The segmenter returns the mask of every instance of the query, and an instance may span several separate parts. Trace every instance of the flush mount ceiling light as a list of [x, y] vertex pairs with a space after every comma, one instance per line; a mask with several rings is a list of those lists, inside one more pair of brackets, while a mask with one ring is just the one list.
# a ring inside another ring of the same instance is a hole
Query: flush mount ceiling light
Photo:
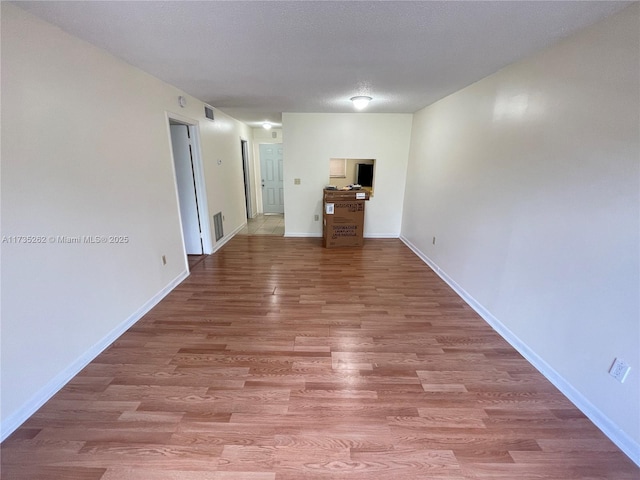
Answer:
[[369, 103], [372, 99], [372, 97], [368, 96], [355, 96], [350, 99], [353, 102], [354, 106], [357, 110], [361, 110], [365, 108]]
[[264, 122], [262, 125], [264, 129], [269, 130], [273, 127], [272, 126], [270, 122]]

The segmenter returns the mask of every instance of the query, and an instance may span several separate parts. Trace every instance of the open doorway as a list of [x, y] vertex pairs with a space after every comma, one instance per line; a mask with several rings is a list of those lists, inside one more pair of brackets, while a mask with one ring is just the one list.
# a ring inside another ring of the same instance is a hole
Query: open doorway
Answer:
[[242, 235], [261, 235], [284, 236], [284, 189], [283, 166], [283, 150], [281, 142], [271, 144], [259, 144], [261, 187], [262, 212], [248, 218], [247, 225], [238, 233]]
[[244, 186], [245, 196], [246, 216], [247, 220], [253, 218], [253, 213], [251, 203], [251, 181], [249, 159], [247, 144], [247, 140], [241, 139], [241, 150], [243, 170]]
[[185, 252], [190, 269], [202, 260], [206, 254], [211, 253], [212, 249], [203, 174], [202, 164], [196, 126], [174, 118], [169, 118], [169, 126], [178, 200], [179, 202], [180, 216]]

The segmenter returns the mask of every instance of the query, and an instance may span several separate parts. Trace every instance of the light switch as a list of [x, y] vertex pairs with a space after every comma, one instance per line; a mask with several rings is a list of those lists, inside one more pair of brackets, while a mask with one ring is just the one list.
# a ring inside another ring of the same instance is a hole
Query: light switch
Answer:
[[294, 180], [294, 184], [296, 185], [300, 185], [301, 181], [299, 178], [295, 178]]

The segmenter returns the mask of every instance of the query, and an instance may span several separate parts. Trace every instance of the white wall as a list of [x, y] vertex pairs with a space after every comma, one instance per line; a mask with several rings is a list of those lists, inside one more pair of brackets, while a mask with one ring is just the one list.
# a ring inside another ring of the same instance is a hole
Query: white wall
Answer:
[[[638, 4], [523, 62], [517, 63], [418, 112], [414, 117], [402, 228], [402, 237], [449, 280], [558, 385], [638, 463], [640, 459], [639, 171], [639, 51]], [[630, 377], [622, 385], [606, 373], [615, 357], [622, 357], [632, 366]]]
[[[177, 97], [185, 94], [6, 2], [2, 2], [2, 147], [2, 293], [1, 383], [2, 438], [12, 431], [62, 385], [187, 274], [180, 226], [167, 118], [168, 114], [199, 124], [210, 214], [223, 210], [228, 234], [244, 224], [242, 171], [239, 136], [250, 137], [249, 128], [217, 111], [215, 123], [204, 119], [203, 104], [189, 96], [187, 108], [178, 108]], [[119, 235], [129, 238], [124, 244], [59, 244], [49, 239], [56, 236]], [[11, 243], [9, 236], [44, 236], [45, 244]], [[167, 266], [161, 264], [161, 256], [166, 254]]]
[[[214, 245], [214, 251], [227, 241], [236, 232], [246, 224], [246, 213], [241, 144], [241, 139], [248, 141], [248, 154], [252, 163], [252, 152], [251, 129], [245, 124], [238, 121], [216, 109], [214, 122], [204, 119], [203, 104], [194, 99], [198, 106], [200, 125], [207, 192], [209, 200], [210, 227], [213, 231], [213, 215], [221, 211], [224, 218], [224, 230], [225, 236]], [[215, 234], [211, 236], [215, 241]]]
[[252, 128], [252, 137], [255, 144], [266, 144], [283, 143], [282, 128], [273, 128], [269, 130], [262, 128]]
[[[408, 114], [338, 114], [284, 113], [283, 118], [285, 185], [285, 236], [322, 236], [322, 190], [329, 182], [329, 158], [359, 158], [376, 159], [374, 196], [366, 203], [364, 237], [399, 237], [412, 116]], [[294, 185], [295, 177], [301, 180], [300, 185]], [[314, 215], [319, 215], [320, 221], [314, 221]]]

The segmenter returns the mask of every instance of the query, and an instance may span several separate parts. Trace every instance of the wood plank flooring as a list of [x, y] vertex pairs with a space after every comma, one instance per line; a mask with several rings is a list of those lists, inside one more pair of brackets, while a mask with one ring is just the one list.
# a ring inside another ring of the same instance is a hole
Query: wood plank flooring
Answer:
[[86, 368], [1, 445], [1, 475], [4, 480], [331, 480], [610, 479], [640, 479], [640, 470], [582, 414], [480, 318], [399, 240], [367, 240], [364, 249], [322, 249], [320, 239], [238, 236], [194, 268], [190, 277]]

